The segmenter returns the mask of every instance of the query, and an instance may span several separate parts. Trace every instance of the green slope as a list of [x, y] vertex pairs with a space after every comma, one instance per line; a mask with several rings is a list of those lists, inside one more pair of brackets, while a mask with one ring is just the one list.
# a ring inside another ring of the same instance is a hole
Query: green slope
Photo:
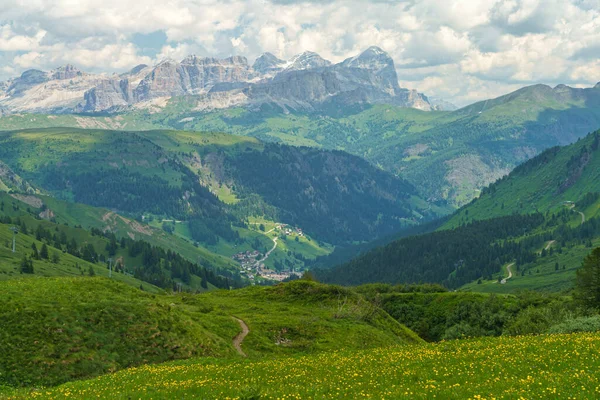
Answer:
[[[64, 201], [50, 196], [29, 194], [25, 195], [16, 193], [9, 194], [0, 192], [0, 201], [8, 205], [0, 214], [1, 215], [15, 216], [31, 214], [40, 216], [44, 219], [60, 224], [74, 227], [79, 226], [88, 231], [93, 228], [106, 232], [113, 232], [119, 239], [125, 237], [137, 240], [143, 240], [153, 245], [172, 250], [190, 260], [195, 262], [201, 259], [216, 268], [236, 270], [237, 266], [229, 258], [216, 254], [201, 246], [194, 246], [191, 242], [169, 234], [161, 229], [157, 229], [109, 210], [84, 204]], [[19, 213], [13, 210], [13, 205], [19, 208]], [[29, 209], [30, 213], [24, 212]]]
[[436, 232], [402, 239], [373, 250], [329, 271], [320, 272], [322, 277], [331, 282], [350, 284], [381, 281], [393, 283], [436, 282], [464, 290], [497, 293], [508, 293], [526, 289], [553, 291], [568, 290], [573, 286], [576, 271], [591, 249], [600, 245], [600, 132], [595, 132], [569, 146], [552, 148], [518, 167], [509, 175], [483, 191], [482, 196], [459, 210]]
[[197, 356], [227, 358], [241, 358], [234, 348], [232, 340], [241, 329], [234, 317], [242, 319], [251, 330], [242, 343], [242, 350], [252, 359], [271, 359], [275, 356], [313, 353], [344, 348], [350, 350], [422, 342], [415, 334], [357, 294], [342, 288], [301, 281], [270, 287], [253, 287], [231, 291], [219, 291], [198, 295], [151, 295], [116, 282], [98, 278], [62, 279], [28, 279], [0, 282], [0, 288], [7, 303], [0, 310], [0, 342], [4, 354], [0, 361], [0, 385], [40, 387], [114, 371], [130, 366]]
[[[31, 258], [34, 253], [31, 248], [33, 242], [39, 251], [44, 243], [51, 250], [47, 261], [34, 257], [34, 267], [33, 276], [60, 276], [87, 275], [91, 266], [100, 276], [108, 276], [109, 258], [113, 260], [112, 264], [114, 277], [136, 287], [151, 285], [151, 290], [157, 286], [170, 291], [179, 283], [184, 290], [203, 291], [217, 287], [241, 286], [245, 283], [238, 273], [239, 267], [231, 260], [195, 246], [179, 238], [119, 216], [112, 212], [83, 205], [63, 202], [43, 196], [0, 193], [0, 218], [2, 234], [7, 235], [6, 248], [10, 248], [12, 237], [11, 226], [19, 227], [17, 238], [17, 253], [6, 259], [6, 279], [17, 278], [23, 256]], [[50, 262], [55, 254], [61, 262]], [[71, 262], [61, 259], [64, 254]], [[108, 214], [111, 218], [102, 218]]]

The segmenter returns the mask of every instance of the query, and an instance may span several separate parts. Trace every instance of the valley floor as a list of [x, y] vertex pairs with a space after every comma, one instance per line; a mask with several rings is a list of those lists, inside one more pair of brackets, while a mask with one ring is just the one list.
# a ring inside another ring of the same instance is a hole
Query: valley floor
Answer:
[[489, 338], [443, 342], [434, 344], [388, 347], [359, 351], [336, 351], [307, 356], [261, 360], [194, 360], [133, 368], [92, 380], [69, 383], [52, 389], [18, 392], [8, 398], [64, 398], [157, 399], [180, 398], [227, 399], [281, 399], [366, 398], [389, 399], [438, 398], [443, 399], [600, 398], [600, 333]]

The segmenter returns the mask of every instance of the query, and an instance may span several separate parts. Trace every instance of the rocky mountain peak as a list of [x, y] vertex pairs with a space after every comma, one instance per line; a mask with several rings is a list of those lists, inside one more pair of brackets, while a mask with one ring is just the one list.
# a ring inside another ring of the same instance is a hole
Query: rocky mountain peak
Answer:
[[393, 69], [395, 73], [394, 62], [387, 52], [383, 51], [380, 47], [372, 46], [357, 56], [345, 60], [342, 64], [348, 68], [356, 68], [369, 69], [377, 73], [385, 69]]
[[431, 104], [425, 96], [415, 91], [400, 88], [393, 61], [389, 55], [379, 47], [372, 46], [358, 55], [338, 64], [333, 64], [311, 50], [297, 55], [287, 62], [270, 53], [266, 53], [257, 58], [251, 68], [244, 56], [233, 56], [225, 58], [189, 56], [180, 61], [166, 59], [153, 66], [139, 65], [124, 74], [98, 75], [83, 73], [72, 65], [66, 65], [48, 73], [35, 70], [26, 71], [22, 76], [0, 85], [0, 107], [8, 112], [34, 111], [85, 112], [110, 112], [124, 110], [130, 107], [152, 107], [156, 104], [165, 104], [169, 98], [180, 96], [195, 96], [189, 101], [197, 101], [200, 109], [212, 109], [241, 106], [259, 110], [264, 104], [274, 105], [283, 110], [317, 110], [323, 107], [362, 104], [387, 104], [431, 110]]
[[326, 67], [330, 66], [331, 62], [322, 58], [319, 54], [310, 51], [306, 51], [293, 57], [290, 61], [289, 65], [284, 69], [287, 71], [296, 70], [302, 70]]
[[231, 65], [248, 66], [248, 62], [246, 57], [240, 56], [233, 56], [223, 59], [216, 58], [212, 57], [199, 57], [195, 55], [189, 55], [181, 61], [182, 65], [210, 66], [226, 66]]
[[258, 57], [255, 61], [252, 67], [254, 71], [264, 75], [265, 74], [281, 70], [286, 63], [286, 61], [280, 59], [271, 53], [267, 52]]

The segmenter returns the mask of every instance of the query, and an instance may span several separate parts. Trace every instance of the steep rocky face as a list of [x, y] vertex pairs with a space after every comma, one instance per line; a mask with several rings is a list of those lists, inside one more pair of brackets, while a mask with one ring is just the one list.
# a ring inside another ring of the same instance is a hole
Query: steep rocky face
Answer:
[[331, 96], [340, 92], [340, 83], [336, 78], [334, 72], [327, 70], [293, 70], [286, 73], [279, 74], [271, 81], [250, 86], [245, 92], [254, 107], [258, 107], [262, 104], [275, 104], [286, 110], [290, 108], [296, 110], [314, 110], [320, 102], [321, 103]]
[[380, 90], [392, 96], [396, 96], [400, 93], [400, 89], [394, 63], [390, 56], [385, 52], [379, 48], [373, 46], [368, 49], [359, 55], [348, 59], [338, 65], [338, 71], [344, 71], [353, 75], [363, 84], [369, 84], [374, 85]]
[[186, 93], [185, 78], [185, 73], [181, 65], [173, 60], [165, 60], [156, 66], [140, 83], [134, 91], [134, 97], [135, 101], [143, 101], [158, 97], [164, 97], [179, 96]]
[[187, 91], [193, 94], [205, 92], [217, 83], [245, 82], [251, 78], [253, 73], [245, 57], [236, 56], [225, 59], [207, 58], [201, 58], [194, 56], [189, 56], [180, 63], [184, 71], [184, 85]]
[[325, 106], [345, 106], [355, 104], [390, 104], [427, 110], [431, 109], [426, 97], [416, 92], [400, 88], [393, 61], [389, 55], [377, 47], [371, 47], [361, 54], [334, 65], [312, 52], [303, 53], [293, 58], [287, 67], [280, 72], [272, 79], [253, 85], [246, 90], [251, 106], [257, 108], [266, 103], [276, 104], [285, 110], [316, 110]]
[[31, 70], [25, 72], [18, 78], [11, 81], [4, 98], [0, 97], [0, 107], [11, 113], [20, 112], [73, 112], [84, 98], [86, 92], [103, 82], [106, 78], [101, 76], [83, 73], [72, 66], [67, 65], [50, 72]]
[[181, 63], [171, 60], [164, 61], [157, 65], [140, 83], [134, 90], [134, 101], [143, 101], [159, 97], [170, 97], [188, 94], [203, 94], [216, 84], [226, 82], [241, 82], [249, 80], [253, 73], [245, 57], [234, 56], [226, 59], [204, 58], [191, 55], [185, 58]]
[[129, 105], [133, 97], [130, 81], [127, 79], [108, 79], [103, 81], [97, 86], [84, 93], [84, 102], [78, 107], [77, 111], [82, 112], [97, 112], [115, 110], [125, 108]]

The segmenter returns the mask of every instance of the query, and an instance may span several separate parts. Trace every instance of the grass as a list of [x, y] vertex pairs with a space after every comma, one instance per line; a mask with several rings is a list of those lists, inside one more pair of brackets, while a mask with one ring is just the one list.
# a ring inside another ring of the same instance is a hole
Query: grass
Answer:
[[0, 346], [4, 351], [0, 361], [0, 386], [25, 387], [51, 386], [75, 379], [87, 378], [137, 365], [194, 357], [239, 358], [231, 342], [241, 328], [233, 317], [243, 319], [251, 330], [241, 346], [251, 360], [331, 351], [341, 346], [354, 350], [377, 347], [422, 342], [418, 336], [358, 295], [346, 289], [303, 281], [298, 281], [272, 287], [252, 287], [231, 291], [222, 290], [200, 294], [155, 295], [103, 278], [47, 278], [43, 279], [23, 279], [0, 282], [3, 304], [0, 310]]
[[495, 399], [598, 398], [600, 394], [600, 376], [596, 373], [600, 365], [600, 334], [578, 334], [490, 338], [446, 342], [416, 346], [390, 347], [357, 351], [340, 351], [280, 359], [253, 361], [195, 360], [135, 368], [89, 381], [69, 383], [54, 389], [14, 393], [10, 398], [38, 398], [42, 399], [69, 398], [155, 399], [160, 398], [245, 399], [337, 399], [342, 398], [417, 399]]

